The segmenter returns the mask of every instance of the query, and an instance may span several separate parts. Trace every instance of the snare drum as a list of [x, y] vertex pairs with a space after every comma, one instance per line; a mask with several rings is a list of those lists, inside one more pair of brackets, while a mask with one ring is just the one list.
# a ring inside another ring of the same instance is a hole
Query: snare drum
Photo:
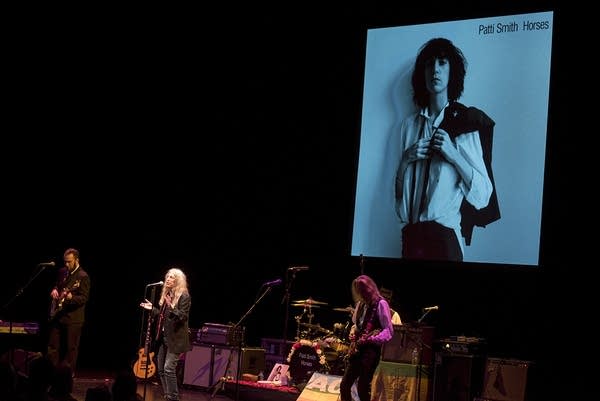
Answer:
[[[291, 346], [295, 349], [290, 358], [289, 364], [289, 372], [292, 382], [297, 384], [299, 383], [308, 382], [308, 381], [314, 372], [321, 372], [326, 369], [326, 361], [321, 359], [322, 354], [319, 347], [314, 347], [311, 345], [301, 345], [301, 343], [296, 343]], [[322, 360], [324, 364], [321, 363]]]

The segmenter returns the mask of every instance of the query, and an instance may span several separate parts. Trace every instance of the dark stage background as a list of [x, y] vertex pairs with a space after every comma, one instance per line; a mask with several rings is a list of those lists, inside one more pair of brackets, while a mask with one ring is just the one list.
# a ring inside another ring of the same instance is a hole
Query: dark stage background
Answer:
[[[406, 322], [418, 319], [424, 306], [441, 306], [425, 318], [439, 336], [464, 335], [486, 338], [492, 355], [536, 361], [535, 371], [547, 379], [572, 332], [564, 321], [577, 322], [575, 302], [586, 293], [566, 296], [562, 291], [584, 283], [584, 269], [573, 263], [571, 239], [564, 240], [570, 221], [559, 216], [569, 200], [559, 194], [565, 181], [569, 148], [560, 142], [566, 109], [560, 101], [563, 64], [553, 63], [542, 237], [541, 267], [409, 263], [392, 260], [360, 259], [349, 257], [359, 136], [366, 28], [555, 9], [553, 58], [561, 60], [569, 43], [567, 13], [547, 1], [524, 7], [505, 1], [460, 11], [449, 5], [410, 12], [401, 7], [354, 6], [331, 11], [306, 8], [283, 10], [258, 8], [214, 11], [158, 10], [82, 12], [77, 18], [51, 19], [41, 14], [19, 16], [6, 48], [7, 94], [3, 171], [2, 319], [45, 322], [52, 272], [48, 268], [25, 287], [40, 262], [61, 261], [66, 247], [80, 248], [82, 263], [93, 283], [80, 354], [80, 367], [113, 369], [135, 362], [142, 328], [140, 304], [146, 284], [161, 280], [172, 263], [187, 271], [192, 298], [191, 325], [237, 322], [254, 303], [263, 282], [285, 277], [289, 265], [308, 265], [311, 269], [298, 273], [291, 289], [291, 300], [313, 297], [329, 304], [315, 311], [314, 322], [329, 328], [347, 317], [330, 309], [350, 305], [350, 281], [363, 270], [381, 285], [394, 290], [394, 305]], [[283, 285], [269, 293], [245, 319], [248, 345], [258, 346], [262, 337], [282, 338], [284, 324]], [[296, 327], [292, 317], [301, 311], [290, 307], [288, 339], [293, 338]]]

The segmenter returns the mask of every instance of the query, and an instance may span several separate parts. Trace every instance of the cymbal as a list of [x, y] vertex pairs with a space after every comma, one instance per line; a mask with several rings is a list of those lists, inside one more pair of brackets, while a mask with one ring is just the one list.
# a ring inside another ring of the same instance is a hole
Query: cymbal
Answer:
[[301, 303], [292, 303], [291, 306], [296, 307], [301, 307], [303, 308], [308, 307], [312, 309], [313, 308], [321, 308], [321, 306], [316, 305], [312, 305]]
[[310, 305], [327, 305], [327, 303], [319, 301], [314, 300], [312, 297], [307, 298], [309, 299], [301, 300], [297, 300], [291, 301], [295, 303], [300, 303]]
[[348, 307], [342, 308], [334, 308], [331, 310], [341, 312], [352, 313], [354, 312], [354, 308], [353, 308], [349, 306]]

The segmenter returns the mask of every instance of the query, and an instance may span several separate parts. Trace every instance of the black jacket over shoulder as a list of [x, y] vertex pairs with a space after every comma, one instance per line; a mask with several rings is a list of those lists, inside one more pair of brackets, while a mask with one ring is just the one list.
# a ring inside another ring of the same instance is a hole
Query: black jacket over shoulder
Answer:
[[495, 122], [482, 111], [474, 107], [468, 107], [458, 102], [452, 102], [445, 110], [445, 115], [440, 127], [449, 133], [450, 137], [453, 139], [457, 136], [462, 134], [475, 131], [479, 132], [485, 166], [493, 187], [493, 190], [487, 206], [478, 210], [464, 199], [461, 206], [461, 232], [465, 240], [466, 245], [470, 245], [474, 226], [483, 227], [501, 218], [493, 174], [492, 165], [493, 131]]

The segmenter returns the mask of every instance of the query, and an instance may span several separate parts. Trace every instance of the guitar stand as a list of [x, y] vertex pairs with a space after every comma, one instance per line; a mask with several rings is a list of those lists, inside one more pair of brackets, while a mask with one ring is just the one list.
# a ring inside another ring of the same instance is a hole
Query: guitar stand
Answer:
[[[215, 383], [210, 399], [214, 399], [219, 390], [225, 390], [225, 384], [228, 380], [228, 375], [234, 353], [232, 349], [229, 355], [225, 369], [225, 376], [221, 377], [217, 383]], [[242, 349], [243, 345], [243, 335], [239, 340], [237, 349], [238, 353], [237, 368], [235, 380], [235, 401], [239, 401], [239, 382], [241, 375]], [[255, 307], [273, 287], [267, 286], [263, 293], [260, 295], [254, 303], [242, 317], [238, 322], [231, 327], [233, 335], [235, 336], [240, 325]]]

